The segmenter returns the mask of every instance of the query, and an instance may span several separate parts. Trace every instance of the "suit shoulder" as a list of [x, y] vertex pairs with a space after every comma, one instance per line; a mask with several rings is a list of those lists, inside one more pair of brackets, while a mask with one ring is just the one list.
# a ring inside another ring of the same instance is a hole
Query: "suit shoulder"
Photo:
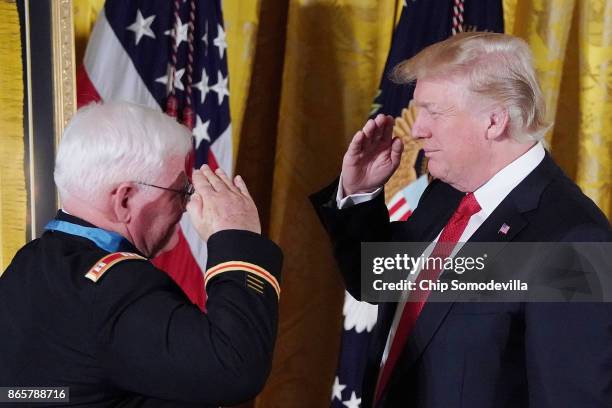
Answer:
[[556, 209], [558, 213], [569, 216], [570, 219], [575, 219], [580, 221], [593, 223], [603, 226], [609, 227], [609, 223], [605, 215], [597, 205], [587, 196], [582, 192], [581, 188], [563, 174], [563, 175], [555, 179], [549, 184], [542, 197], [542, 203], [548, 207]]
[[579, 187], [563, 173], [553, 179], [543, 192], [540, 201], [539, 209], [540, 208], [549, 213], [546, 218], [552, 220], [559, 225], [562, 225], [568, 233], [577, 232], [594, 232], [603, 236], [610, 236], [610, 225], [606, 216], [589, 197], [585, 195]]

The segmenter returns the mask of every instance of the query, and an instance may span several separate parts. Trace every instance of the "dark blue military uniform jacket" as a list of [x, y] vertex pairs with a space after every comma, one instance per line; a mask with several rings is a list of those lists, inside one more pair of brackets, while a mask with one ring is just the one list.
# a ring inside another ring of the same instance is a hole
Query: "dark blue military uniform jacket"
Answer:
[[[257, 234], [245, 231], [229, 230], [213, 234], [208, 242], [208, 274], [205, 278], [208, 299], [206, 315], [193, 305], [169, 276], [145, 259], [126, 260], [115, 264], [94, 282], [85, 275], [108, 253], [89, 239], [57, 231], [48, 231], [21, 249], [0, 279], [0, 386], [70, 386], [70, 405], [88, 406], [155, 407], [208, 406], [229, 405], [252, 398], [261, 390], [269, 373], [277, 328], [279, 281], [282, 261], [281, 251], [273, 242]], [[58, 220], [86, 227], [94, 226], [60, 211]], [[139, 253], [129, 242], [124, 241], [118, 250]]]

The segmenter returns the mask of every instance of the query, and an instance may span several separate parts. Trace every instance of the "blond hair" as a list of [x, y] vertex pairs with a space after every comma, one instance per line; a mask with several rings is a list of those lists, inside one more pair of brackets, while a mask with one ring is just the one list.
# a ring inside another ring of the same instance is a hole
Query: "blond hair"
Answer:
[[444, 41], [436, 43], [424, 49], [413, 57], [398, 64], [391, 73], [391, 78], [394, 82], [403, 84], [412, 82], [418, 79], [436, 77], [465, 79], [469, 90], [475, 94], [501, 104], [508, 109], [510, 120], [510, 135], [519, 142], [540, 141], [550, 126], [545, 119], [545, 104], [532, 63], [532, 56], [528, 46], [523, 40], [513, 36], [503, 34], [486, 32], [464, 32], [451, 37]]

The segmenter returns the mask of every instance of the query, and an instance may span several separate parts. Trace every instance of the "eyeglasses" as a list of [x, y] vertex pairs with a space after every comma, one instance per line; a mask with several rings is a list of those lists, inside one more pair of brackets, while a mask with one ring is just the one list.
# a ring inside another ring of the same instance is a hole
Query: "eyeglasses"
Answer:
[[135, 181], [134, 183], [147, 186], [156, 188], [173, 192], [179, 194], [183, 195], [183, 206], [189, 201], [189, 197], [196, 191], [192, 183], [187, 179], [182, 190], [174, 189], [175, 188], [164, 187], [147, 183], [138, 181]]

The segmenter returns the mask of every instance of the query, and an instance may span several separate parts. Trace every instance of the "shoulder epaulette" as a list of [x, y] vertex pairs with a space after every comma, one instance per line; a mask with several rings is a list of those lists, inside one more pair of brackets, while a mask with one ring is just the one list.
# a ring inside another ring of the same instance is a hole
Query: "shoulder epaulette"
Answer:
[[95, 283], [104, 275], [104, 273], [114, 265], [120, 262], [128, 260], [146, 260], [148, 259], [135, 253], [123, 252], [117, 252], [106, 255], [102, 258], [86, 273], [85, 277], [89, 279]]

